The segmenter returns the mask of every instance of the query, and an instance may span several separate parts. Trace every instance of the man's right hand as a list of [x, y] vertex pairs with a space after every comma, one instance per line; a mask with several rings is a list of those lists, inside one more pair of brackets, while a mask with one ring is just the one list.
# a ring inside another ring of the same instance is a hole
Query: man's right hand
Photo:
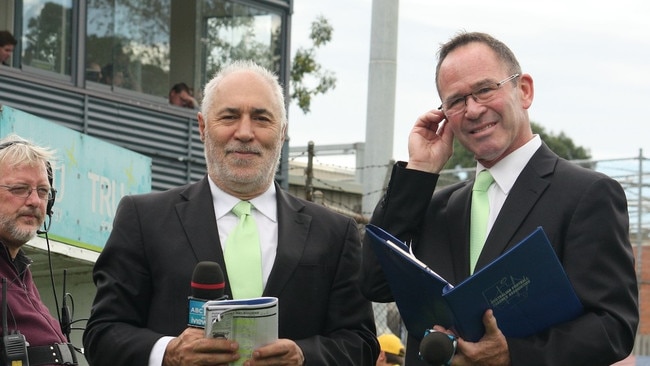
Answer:
[[239, 346], [237, 342], [223, 338], [206, 338], [203, 329], [193, 328], [187, 328], [183, 333], [169, 342], [166, 348], [163, 361], [163, 366], [209, 365], [226, 365], [237, 360], [240, 357], [238, 353]]
[[407, 168], [425, 171], [431, 173], [439, 173], [451, 156], [453, 152], [453, 133], [448, 121], [445, 122], [445, 115], [440, 111], [436, 110], [432, 110], [420, 116], [414, 125], [410, 133], [408, 142], [409, 158]]

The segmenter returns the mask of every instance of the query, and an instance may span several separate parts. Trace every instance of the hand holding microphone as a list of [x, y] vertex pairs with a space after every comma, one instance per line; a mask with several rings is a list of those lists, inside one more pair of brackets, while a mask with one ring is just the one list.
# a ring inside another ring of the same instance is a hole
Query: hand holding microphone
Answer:
[[[208, 301], [226, 299], [228, 295], [224, 295], [225, 283], [223, 271], [217, 262], [202, 261], [195, 266], [190, 284], [191, 294], [188, 298], [188, 327], [179, 335], [170, 340], [165, 349], [163, 364], [170, 365], [203, 364], [224, 364], [234, 362], [240, 358], [238, 351], [239, 347], [236, 341], [224, 339], [209, 339], [210, 345], [205, 345], [206, 339], [204, 334], [205, 320], [203, 305]], [[200, 341], [202, 345], [199, 347], [195, 346]]]
[[[498, 327], [497, 321], [491, 309], [488, 309], [483, 316], [483, 321], [486, 331], [482, 338], [477, 342], [460, 341], [462, 340], [453, 335], [445, 333], [443, 328], [435, 327], [444, 331], [434, 330], [436, 329], [427, 330], [423, 339], [420, 344], [419, 350], [421, 359], [431, 365], [450, 365], [452, 359], [456, 354], [467, 363], [473, 364], [480, 360], [487, 364], [504, 365], [511, 363], [509, 353], [507, 340]], [[472, 353], [473, 357], [469, 358], [466, 352]]]

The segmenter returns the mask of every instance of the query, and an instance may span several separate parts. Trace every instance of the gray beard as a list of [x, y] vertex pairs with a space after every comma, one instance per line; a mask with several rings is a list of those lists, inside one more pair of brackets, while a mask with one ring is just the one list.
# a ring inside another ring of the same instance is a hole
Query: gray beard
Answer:
[[25, 243], [34, 238], [37, 234], [36, 230], [21, 229], [16, 225], [14, 221], [8, 218], [2, 217], [4, 218], [0, 218], [0, 230], [6, 232], [13, 241], [17, 243]]
[[210, 158], [217, 155], [217, 148], [208, 137], [205, 142], [205, 155], [208, 173], [214, 176], [221, 176], [221, 180], [237, 183], [241, 185], [239, 188], [246, 190], [254, 190], [267, 189], [272, 182], [279, 163], [279, 158], [281, 153], [282, 141], [279, 141], [275, 149], [275, 159], [271, 161], [260, 170], [259, 174], [253, 177], [242, 177], [238, 176], [235, 170], [230, 168], [228, 165], [217, 159]]

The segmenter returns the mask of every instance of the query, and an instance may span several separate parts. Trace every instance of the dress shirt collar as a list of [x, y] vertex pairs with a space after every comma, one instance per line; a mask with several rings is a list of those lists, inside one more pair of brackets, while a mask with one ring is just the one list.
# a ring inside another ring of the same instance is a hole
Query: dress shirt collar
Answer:
[[519, 175], [536, 151], [538, 150], [542, 143], [539, 135], [534, 135], [534, 137], [527, 143], [516, 150], [509, 154], [491, 168], [487, 169], [478, 162], [477, 165], [475, 174], [477, 175], [481, 170], [485, 169], [489, 170], [500, 190], [507, 195], [511, 189]]
[[[223, 191], [208, 177], [208, 180], [215, 210], [216, 219], [218, 220], [225, 215], [229, 213], [232, 209], [241, 199], [233, 196]], [[267, 190], [261, 195], [249, 200], [258, 212], [262, 214], [272, 221], [277, 223], [277, 210], [275, 184], [271, 184]]]

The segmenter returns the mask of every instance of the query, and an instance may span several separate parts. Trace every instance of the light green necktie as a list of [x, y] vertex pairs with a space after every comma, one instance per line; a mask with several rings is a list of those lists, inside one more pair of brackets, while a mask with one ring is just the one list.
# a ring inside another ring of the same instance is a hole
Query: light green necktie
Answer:
[[487, 191], [489, 187], [494, 181], [488, 170], [482, 170], [478, 175], [474, 183], [473, 187], [471, 207], [470, 252], [470, 273], [473, 273], [477, 262], [485, 242], [487, 231], [487, 226], [490, 209]]
[[259, 237], [257, 225], [251, 213], [251, 203], [247, 201], [241, 201], [231, 209], [239, 218], [239, 222], [229, 235], [226, 241], [224, 256], [229, 281], [234, 299], [251, 298], [262, 296], [263, 288], [261, 253]]

